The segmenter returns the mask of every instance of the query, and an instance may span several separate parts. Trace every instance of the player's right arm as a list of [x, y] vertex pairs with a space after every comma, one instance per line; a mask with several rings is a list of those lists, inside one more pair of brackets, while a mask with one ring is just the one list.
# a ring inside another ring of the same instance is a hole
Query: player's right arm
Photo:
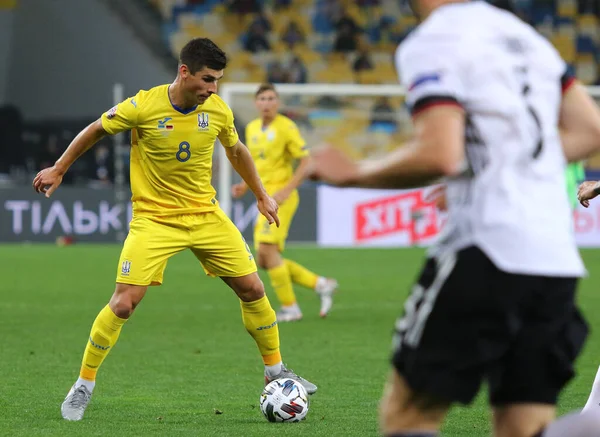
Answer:
[[76, 136], [62, 155], [53, 166], [42, 170], [35, 176], [33, 183], [33, 187], [37, 193], [44, 193], [46, 197], [50, 197], [60, 184], [65, 173], [76, 160], [107, 134], [102, 125], [101, 119], [99, 119], [89, 125]]
[[577, 82], [572, 82], [570, 86], [564, 92], [560, 109], [559, 126], [563, 148], [566, 157], [569, 162], [575, 162], [580, 161], [589, 157], [600, 150], [600, 109], [588, 93], [583, 85]]
[[101, 118], [90, 124], [77, 135], [62, 155], [53, 166], [42, 170], [34, 177], [33, 186], [34, 190], [39, 193], [44, 193], [46, 197], [50, 197], [54, 191], [58, 188], [62, 181], [64, 175], [75, 161], [101, 139], [107, 135], [113, 135], [133, 128], [138, 125], [139, 109], [142, 97], [142, 91], [137, 96], [128, 99], [119, 104], [103, 114]]
[[292, 159], [300, 161], [291, 178], [285, 186], [272, 196], [280, 205], [301, 185], [308, 175], [310, 164], [310, 154], [305, 141], [300, 132], [297, 126], [293, 121], [289, 120], [289, 124], [286, 127], [286, 133], [288, 138], [286, 146], [287, 152]]

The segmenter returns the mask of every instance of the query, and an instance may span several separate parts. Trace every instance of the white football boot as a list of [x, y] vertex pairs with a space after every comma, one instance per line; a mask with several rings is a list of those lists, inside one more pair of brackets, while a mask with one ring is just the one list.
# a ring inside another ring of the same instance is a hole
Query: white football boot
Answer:
[[315, 290], [319, 296], [321, 301], [320, 312], [320, 317], [326, 317], [332, 307], [333, 303], [333, 294], [337, 291], [339, 284], [335, 279], [331, 278], [319, 277], [316, 285]]
[[282, 306], [276, 313], [276, 318], [278, 323], [298, 321], [302, 319], [303, 315], [297, 303], [289, 306]]
[[306, 390], [309, 395], [314, 394], [317, 390], [317, 386], [309, 381], [301, 377], [295, 373], [291, 370], [286, 368], [285, 365], [282, 365], [282, 371], [277, 375], [270, 377], [265, 373], [265, 386], [272, 381], [283, 378], [289, 378], [294, 380], [300, 383]]
[[85, 411], [90, 401], [92, 393], [83, 385], [77, 387], [73, 385], [61, 406], [61, 413], [63, 418], [70, 421], [78, 421], [82, 419]]

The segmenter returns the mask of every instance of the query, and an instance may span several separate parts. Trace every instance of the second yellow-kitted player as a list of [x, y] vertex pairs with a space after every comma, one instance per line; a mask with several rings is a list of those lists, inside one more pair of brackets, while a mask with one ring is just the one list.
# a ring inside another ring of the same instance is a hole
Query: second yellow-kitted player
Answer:
[[[336, 280], [317, 275], [303, 266], [282, 256], [291, 223], [299, 204], [299, 196], [297, 187], [304, 181], [309, 152], [296, 124], [286, 116], [279, 114], [279, 97], [273, 84], [262, 84], [256, 93], [256, 106], [261, 115], [246, 126], [246, 141], [255, 163], [259, 175], [267, 191], [279, 204], [279, 215], [281, 223], [279, 228], [271, 227], [261, 215], [257, 216], [254, 232], [254, 242], [257, 253], [257, 262], [259, 267], [267, 270], [271, 284], [281, 304], [281, 308], [277, 313], [277, 320], [281, 322], [299, 320], [303, 317], [293, 289], [293, 283], [314, 290], [321, 298], [320, 316], [325, 318], [332, 306], [332, 296], [338, 285]], [[247, 190], [246, 182], [233, 185], [232, 193], [235, 198], [242, 196]], [[297, 160], [301, 161], [294, 172], [294, 164]]]

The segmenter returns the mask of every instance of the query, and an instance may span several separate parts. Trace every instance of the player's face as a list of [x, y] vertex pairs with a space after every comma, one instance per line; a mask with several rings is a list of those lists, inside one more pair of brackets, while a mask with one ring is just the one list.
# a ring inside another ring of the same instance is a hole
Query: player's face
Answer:
[[272, 117], [276, 115], [278, 111], [279, 107], [279, 100], [277, 95], [273, 90], [268, 90], [263, 92], [256, 97], [256, 106], [262, 117]]
[[182, 76], [185, 89], [191, 100], [195, 100], [197, 104], [201, 105], [213, 94], [217, 92], [218, 81], [223, 77], [223, 70], [214, 70], [206, 67], [192, 75], [189, 70], [185, 69], [185, 72], [182, 71]]

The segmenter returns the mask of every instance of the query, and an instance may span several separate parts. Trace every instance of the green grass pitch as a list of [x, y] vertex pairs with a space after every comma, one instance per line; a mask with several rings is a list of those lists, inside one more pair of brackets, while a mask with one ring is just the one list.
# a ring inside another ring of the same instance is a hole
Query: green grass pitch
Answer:
[[[280, 325], [284, 363], [319, 386], [319, 391], [311, 399], [311, 408], [306, 421], [296, 424], [269, 424], [261, 414], [257, 404], [263, 383], [262, 364], [254, 343], [243, 328], [236, 296], [219, 280], [206, 277], [190, 251], [170, 259], [163, 286], [151, 289], [124, 329], [119, 342], [102, 367], [92, 401], [83, 422], [67, 423], [60, 418], [60, 404], [78, 373], [81, 356], [92, 321], [112, 294], [120, 245], [79, 245], [61, 248], [50, 245], [4, 245], [0, 247], [0, 436], [118, 436], [122, 435], [277, 436], [378, 436], [376, 411], [388, 365], [392, 327], [422, 260], [423, 250], [338, 250], [290, 247], [286, 255], [321, 273], [337, 277], [342, 285], [331, 314], [325, 321], [318, 318], [318, 299], [308, 290], [296, 289], [304, 314], [303, 322]], [[578, 364], [579, 373], [560, 399], [561, 413], [583, 406], [600, 361], [600, 339], [593, 333]], [[471, 409], [455, 408], [445, 422], [444, 436], [489, 436], [489, 412], [484, 391]], [[583, 251], [591, 275], [581, 286], [579, 300], [593, 331], [600, 326], [600, 281], [595, 270], [600, 267], [600, 251]], [[276, 301], [267, 285], [274, 307]]]

